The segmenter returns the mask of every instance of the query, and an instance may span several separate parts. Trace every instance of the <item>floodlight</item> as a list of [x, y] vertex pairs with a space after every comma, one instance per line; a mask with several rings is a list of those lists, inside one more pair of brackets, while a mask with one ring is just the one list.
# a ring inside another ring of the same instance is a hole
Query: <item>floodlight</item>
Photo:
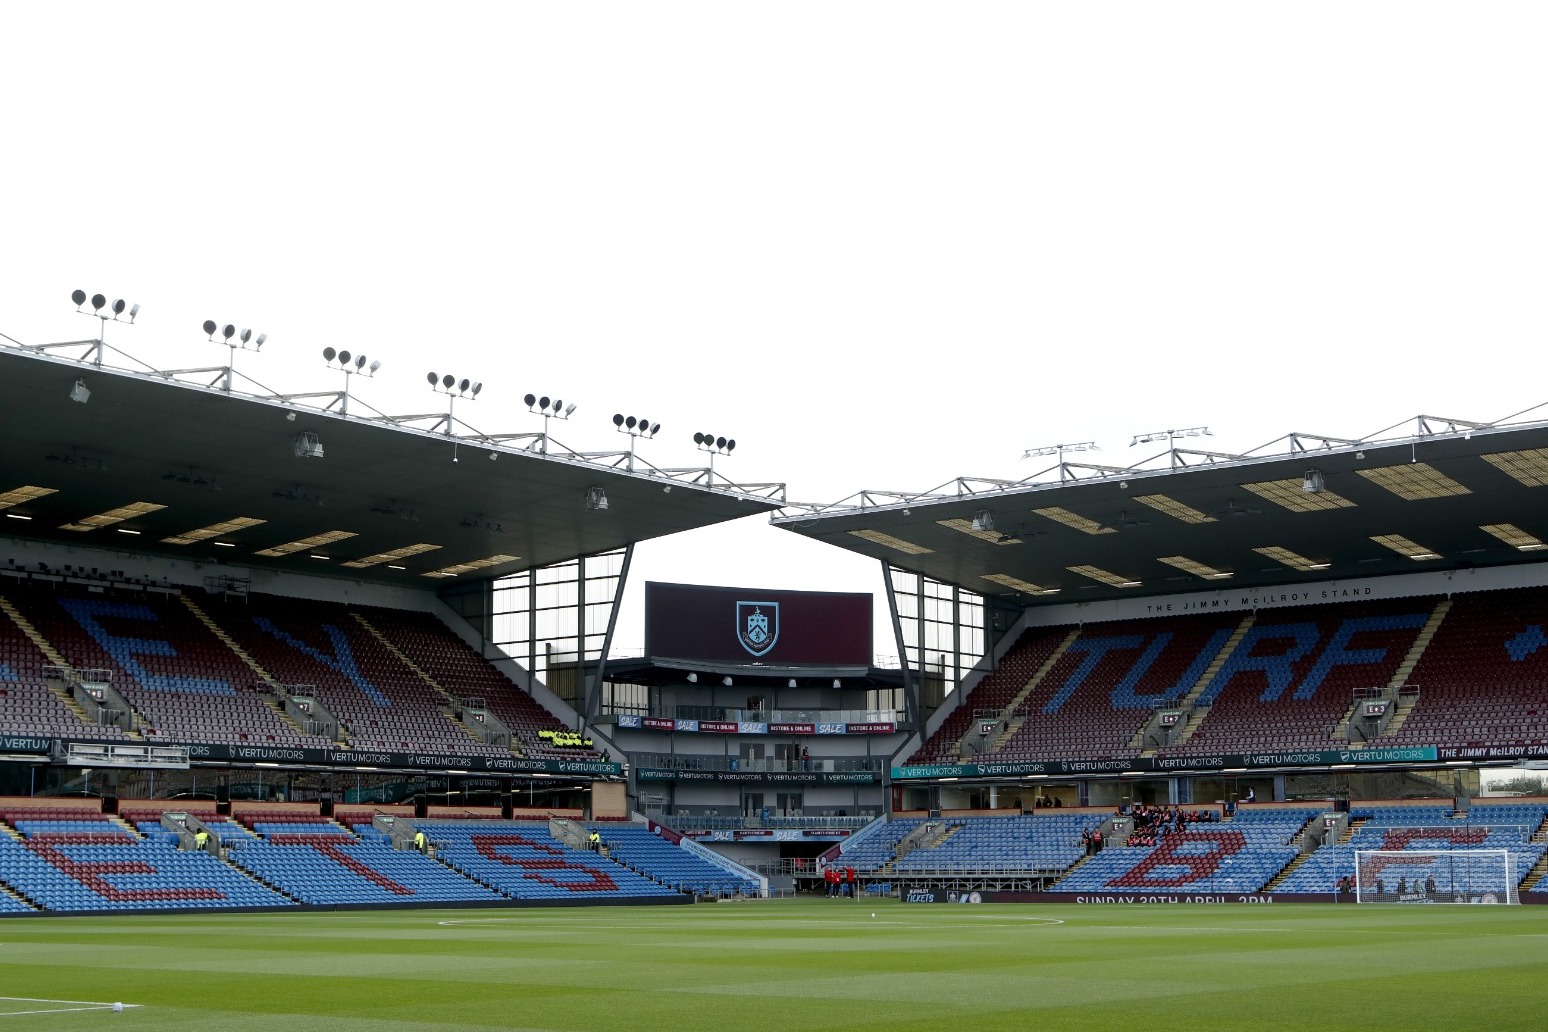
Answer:
[[73, 384], [69, 392], [69, 398], [73, 401], [83, 404], [88, 403], [91, 393], [83, 379], [77, 379]]
[[447, 374], [442, 377], [441, 381], [442, 385], [446, 390], [450, 390], [456, 383], [456, 378], [450, 374]]
[[1319, 470], [1311, 469], [1304, 474], [1302, 485], [1302, 491], [1309, 493], [1322, 493], [1325, 489], [1325, 477]]
[[241, 332], [239, 338], [244, 346], [251, 342], [252, 336], [252, 330], [249, 328], [244, 328]]
[[970, 525], [972, 530], [980, 532], [992, 531], [995, 527], [993, 516], [988, 510], [984, 509], [977, 512], [973, 517]]
[[563, 417], [567, 418], [575, 411], [577, 407], [576, 403], [571, 403], [566, 406], [563, 413]]
[[111, 309], [115, 317], [122, 314], [125, 310], [127, 306], [125, 301], [121, 298], [115, 300], [112, 305]]
[[336, 351], [333, 347], [330, 346], [323, 349], [322, 354], [326, 362], [331, 362], [336, 358], [338, 353]]
[[214, 339], [214, 335], [218, 327], [216, 323], [212, 320], [205, 320], [202, 327], [209, 337], [210, 341]]
[[267, 333], [259, 333], [255, 342], [255, 350], [261, 349], [266, 342], [267, 338]]
[[91, 296], [91, 302], [94, 310], [99, 311], [108, 303], [104, 295], [98, 293]]
[[464, 378], [458, 382], [458, 389], [460, 393], [466, 393], [469, 389], [471, 385], [471, 380]]
[[[132, 324], [139, 313], [141, 308], [140, 304], [136, 303], [131, 306], [129, 312], [129, 320]], [[261, 338], [260, 340], [260, 347], [261, 345]]]
[[610, 505], [604, 489], [600, 486], [593, 486], [586, 489], [585, 498], [585, 505], [588, 510], [599, 511], [607, 511]]
[[483, 386], [482, 382], [476, 382], [472, 385], [472, 389], [471, 391], [472, 395], [476, 397], [481, 391]]
[[341, 350], [338, 354], [338, 360], [343, 365], [348, 365], [352, 358], [352, 354], [347, 350]]
[[726, 686], [732, 686], [734, 683], [732, 676], [727, 675], [722, 678], [722, 684]]
[[366, 366], [367, 358], [364, 354], [356, 355], [355, 364], [357, 370], [362, 370]]
[[303, 431], [294, 438], [294, 452], [297, 457], [320, 459], [324, 457], [324, 449], [319, 437], [314, 431]]
[[369, 373], [373, 374], [378, 371], [382, 364], [380, 360], [372, 360], [369, 366]]
[[72, 292], [71, 297], [72, 302], [78, 307], [86, 302], [86, 295], [83, 290], [77, 289]]
[[222, 335], [228, 342], [236, 333], [236, 328], [234, 324], [227, 324], [222, 330]]
[[432, 371], [427, 374], [427, 380], [430, 385], [435, 386], [438, 382], [439, 378], [437, 374]]
[[687, 681], [690, 683], [697, 683], [698, 677], [697, 673], [689, 673], [687, 676]]

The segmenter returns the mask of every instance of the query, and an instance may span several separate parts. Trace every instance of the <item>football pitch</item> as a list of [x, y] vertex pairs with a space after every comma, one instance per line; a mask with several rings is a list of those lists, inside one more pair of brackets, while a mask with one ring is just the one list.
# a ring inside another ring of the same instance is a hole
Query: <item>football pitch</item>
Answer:
[[1164, 905], [908, 905], [892, 901], [781, 900], [671, 907], [619, 907], [0, 920], [0, 1030], [143, 1030], [341, 1030], [482, 1029], [640, 1032], [874, 1030], [881, 1032], [1114, 1029], [1138, 1032], [1177, 1030], [1540, 1030], [1548, 1023], [1548, 906]]

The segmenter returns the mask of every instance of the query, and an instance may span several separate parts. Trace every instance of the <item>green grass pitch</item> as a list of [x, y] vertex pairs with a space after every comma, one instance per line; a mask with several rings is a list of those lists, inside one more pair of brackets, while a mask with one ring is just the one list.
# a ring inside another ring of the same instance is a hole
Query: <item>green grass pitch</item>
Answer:
[[[402, 1032], [413, 1029], [661, 1032], [828, 1032], [973, 1032], [1120, 1029], [1130, 1032], [1225, 1030], [1540, 1030], [1548, 1025], [1548, 907], [1291, 905], [908, 905], [890, 901], [789, 900], [654, 908], [628, 907], [0, 920], [0, 1030], [221, 1030]], [[130, 1005], [121, 1014], [94, 1006], [114, 1001]]]

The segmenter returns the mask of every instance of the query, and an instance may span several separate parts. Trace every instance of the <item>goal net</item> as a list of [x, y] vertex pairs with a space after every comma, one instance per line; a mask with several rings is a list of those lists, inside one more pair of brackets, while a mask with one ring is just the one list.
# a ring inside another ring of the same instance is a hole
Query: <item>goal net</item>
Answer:
[[1519, 873], [1511, 851], [1504, 849], [1436, 850], [1357, 850], [1355, 855], [1354, 889], [1357, 903], [1421, 903], [1518, 904]]

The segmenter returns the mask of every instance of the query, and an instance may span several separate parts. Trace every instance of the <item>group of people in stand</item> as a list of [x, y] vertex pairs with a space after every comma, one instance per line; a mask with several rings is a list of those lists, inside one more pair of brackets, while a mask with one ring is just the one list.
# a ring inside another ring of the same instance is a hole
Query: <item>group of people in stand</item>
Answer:
[[1184, 811], [1177, 807], [1153, 806], [1141, 803], [1134, 806], [1130, 814], [1135, 827], [1127, 842], [1131, 846], [1154, 846], [1159, 839], [1171, 834], [1186, 831], [1189, 824], [1217, 820], [1217, 814], [1213, 810]]
[[856, 875], [854, 868], [850, 867], [827, 866], [824, 871], [825, 893], [827, 897], [842, 897], [855, 898]]

